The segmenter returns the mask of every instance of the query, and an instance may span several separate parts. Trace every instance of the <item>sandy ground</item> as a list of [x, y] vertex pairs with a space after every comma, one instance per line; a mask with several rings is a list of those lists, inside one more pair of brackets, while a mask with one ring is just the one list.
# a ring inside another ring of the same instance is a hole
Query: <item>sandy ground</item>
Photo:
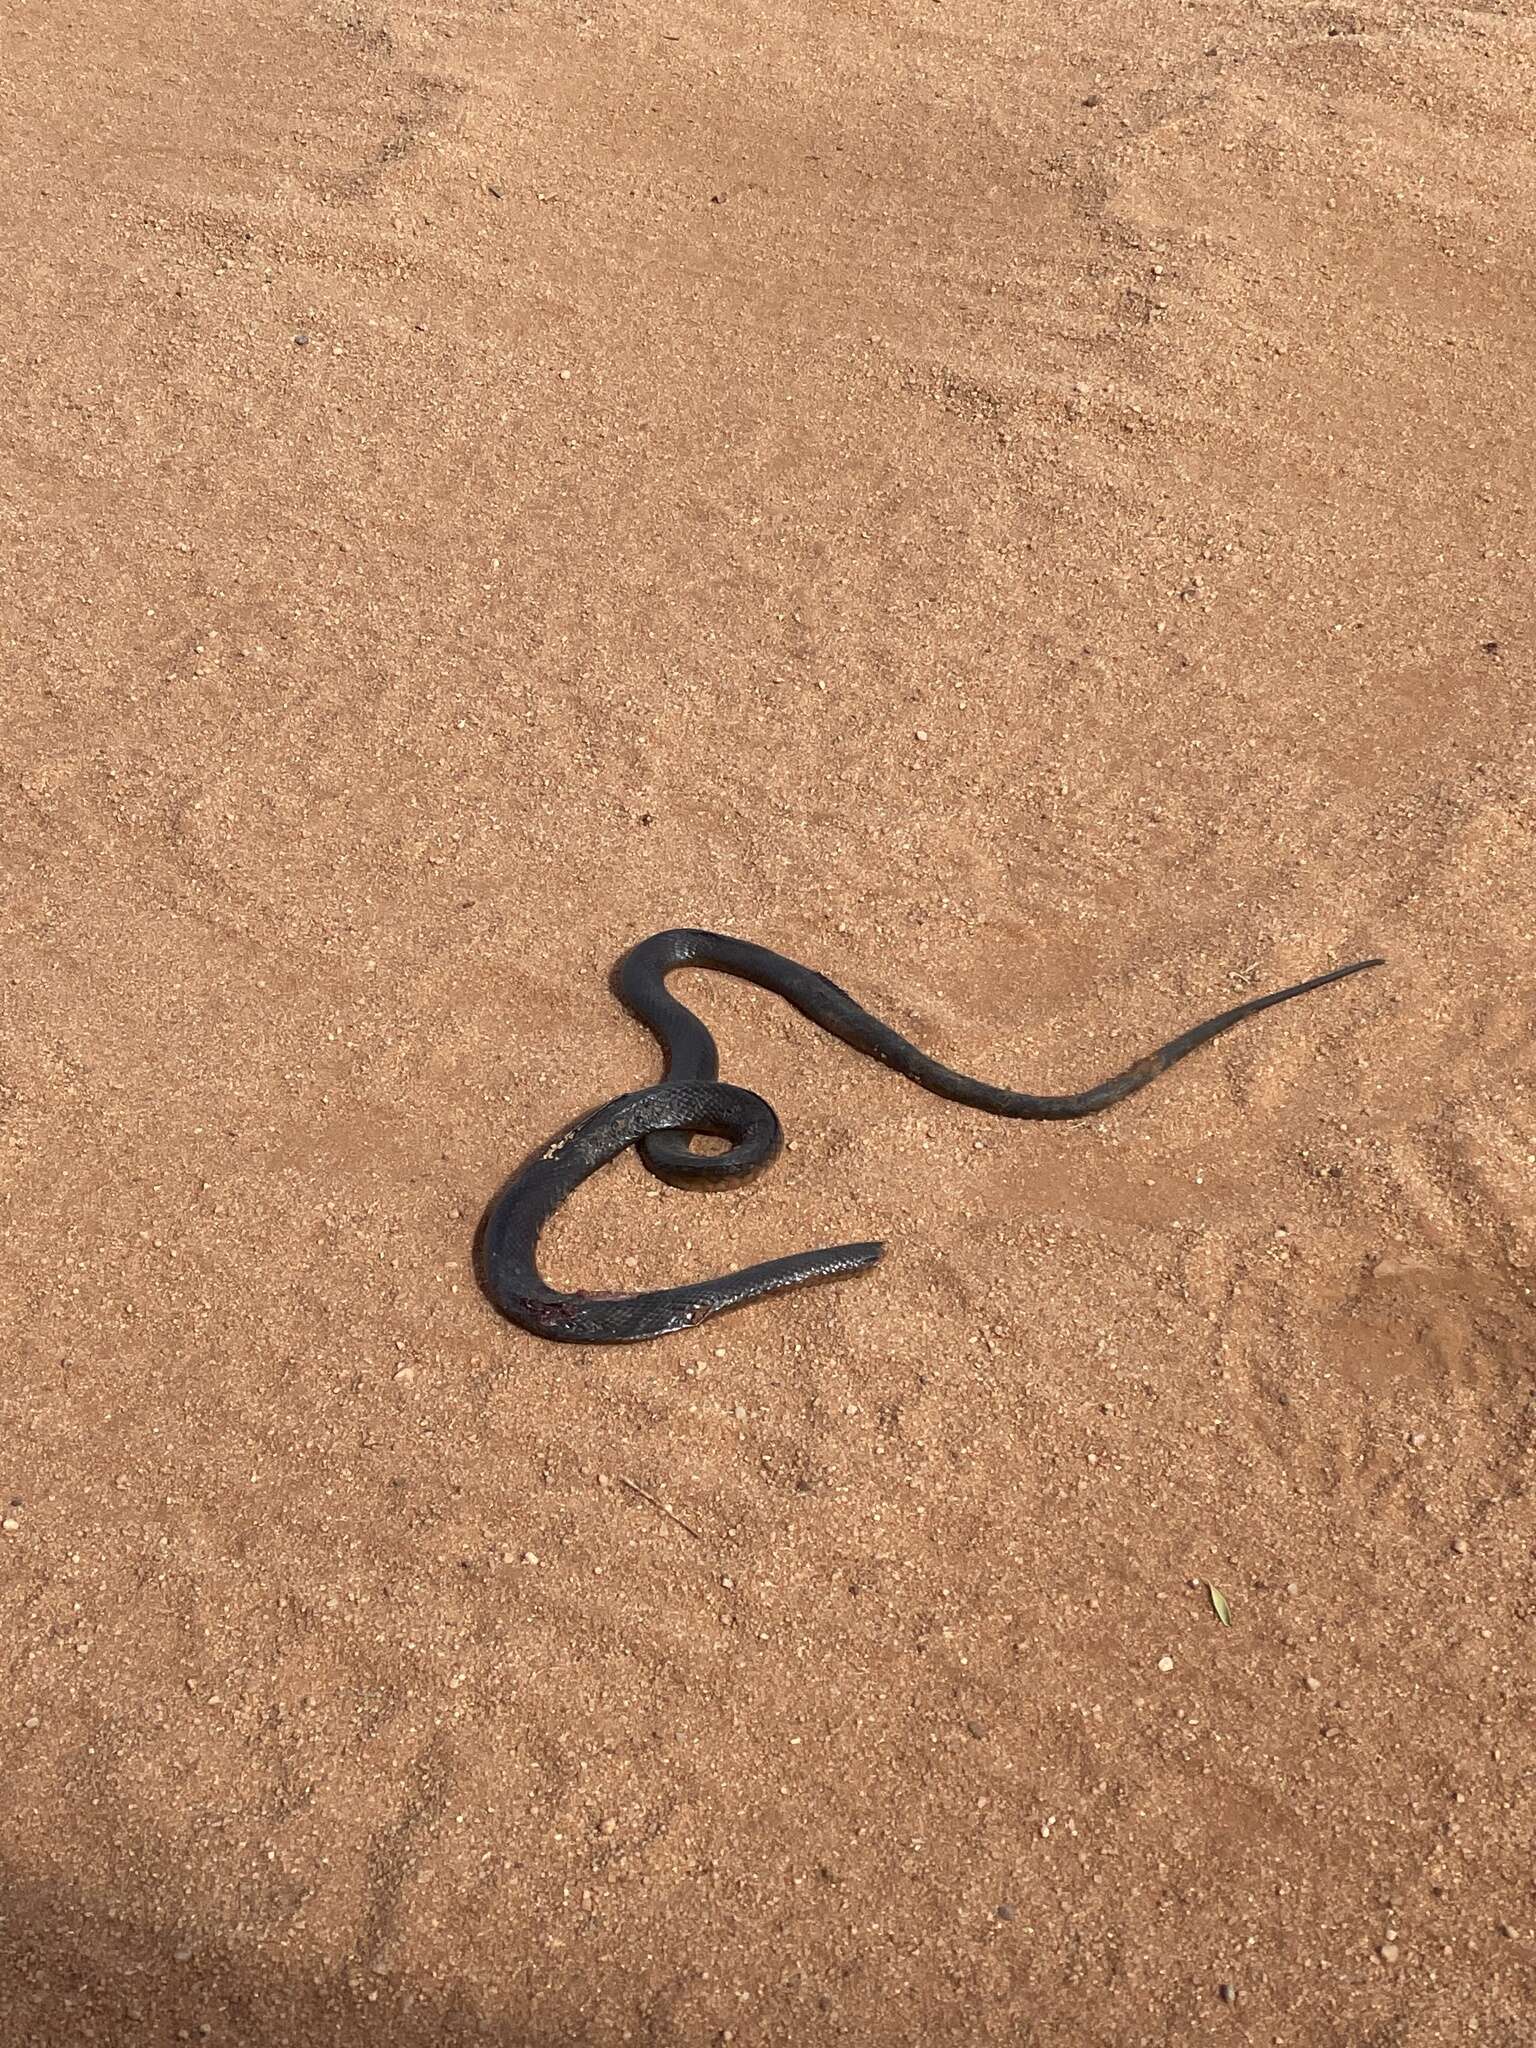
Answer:
[[[0, 1101], [5, 1355], [0, 1388], [0, 1985], [16, 2043], [769, 2044], [1528, 2044], [1536, 2027], [1533, 1751], [1533, 633], [1536, 19], [1528, 10], [1215, 4], [861, 6], [205, 5], [12, 0], [4, 30], [4, 670]], [[739, 984], [687, 978], [736, 1078], [776, 1102], [796, 1149], [738, 1194], [676, 1193], [621, 1160], [558, 1219], [548, 1266], [566, 1284], [641, 1286], [851, 1236], [890, 1241], [881, 1269], [636, 1351], [544, 1346], [498, 1321], [473, 1282], [472, 1230], [501, 1175], [568, 1116], [658, 1071], [604, 977], [636, 937], [681, 922], [742, 932], [822, 968], [956, 1065], [1025, 1086], [1078, 1086], [1236, 996], [1378, 950], [1391, 967], [1261, 1020], [1098, 1123], [1003, 1125], [928, 1098]]]

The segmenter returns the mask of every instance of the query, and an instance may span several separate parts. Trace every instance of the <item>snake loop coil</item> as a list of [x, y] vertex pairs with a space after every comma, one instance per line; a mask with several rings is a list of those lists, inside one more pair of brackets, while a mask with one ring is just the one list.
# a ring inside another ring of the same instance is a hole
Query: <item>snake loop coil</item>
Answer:
[[[1384, 962], [1368, 958], [1241, 1004], [1191, 1027], [1112, 1077], [1076, 1095], [1038, 1095], [995, 1086], [946, 1068], [872, 1015], [825, 977], [759, 945], [702, 930], [678, 929], [654, 935], [633, 948], [620, 963], [614, 979], [623, 1004], [656, 1036], [666, 1060], [663, 1082], [617, 1098], [571, 1125], [499, 1191], [486, 1213], [480, 1232], [480, 1276], [493, 1302], [512, 1322], [541, 1337], [582, 1344], [636, 1342], [688, 1329], [724, 1311], [781, 1290], [866, 1269], [881, 1259], [883, 1244], [862, 1242], [797, 1253], [702, 1282], [632, 1294], [561, 1292], [546, 1286], [535, 1265], [539, 1234], [560, 1203], [597, 1170], [633, 1144], [649, 1171], [672, 1184], [701, 1187], [737, 1184], [772, 1162], [782, 1145], [782, 1130], [772, 1106], [751, 1091], [719, 1081], [717, 1047], [705, 1024], [667, 991], [666, 974], [683, 966], [713, 967], [779, 994], [820, 1027], [936, 1094], [995, 1115], [1030, 1120], [1061, 1120], [1093, 1115], [1137, 1092], [1194, 1050], [1260, 1012]], [[728, 1142], [724, 1152], [694, 1152], [689, 1138], [705, 1133]]]

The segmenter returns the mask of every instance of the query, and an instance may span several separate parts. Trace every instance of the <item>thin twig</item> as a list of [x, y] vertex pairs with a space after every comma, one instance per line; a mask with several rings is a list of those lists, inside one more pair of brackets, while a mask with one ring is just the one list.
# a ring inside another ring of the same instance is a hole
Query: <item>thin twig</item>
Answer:
[[702, 1534], [658, 1498], [636, 1483], [619, 1474], [619, 1483], [650, 1504], [698, 1541], [705, 1540]]

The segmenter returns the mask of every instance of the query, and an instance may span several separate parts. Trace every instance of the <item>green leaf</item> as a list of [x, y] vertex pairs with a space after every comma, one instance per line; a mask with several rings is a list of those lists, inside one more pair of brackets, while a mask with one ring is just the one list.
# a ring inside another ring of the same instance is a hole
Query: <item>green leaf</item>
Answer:
[[1231, 1614], [1228, 1602], [1224, 1594], [1212, 1585], [1208, 1587], [1211, 1604], [1220, 1623], [1226, 1627], [1231, 1627]]

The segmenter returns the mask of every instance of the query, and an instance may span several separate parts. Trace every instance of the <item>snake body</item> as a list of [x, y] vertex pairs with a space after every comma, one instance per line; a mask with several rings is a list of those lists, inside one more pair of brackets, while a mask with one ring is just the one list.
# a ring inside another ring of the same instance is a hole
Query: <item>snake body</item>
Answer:
[[778, 1120], [770, 1106], [753, 1092], [716, 1081], [684, 1080], [625, 1094], [575, 1123], [505, 1187], [486, 1216], [480, 1255], [492, 1297], [510, 1319], [536, 1334], [568, 1342], [635, 1342], [687, 1329], [716, 1314], [784, 1288], [856, 1272], [875, 1263], [884, 1253], [880, 1243], [851, 1244], [790, 1255], [704, 1282], [634, 1294], [560, 1293], [545, 1286], [534, 1263], [538, 1235], [558, 1206], [589, 1176], [627, 1147], [658, 1131], [704, 1133], [732, 1140], [733, 1147], [768, 1145], [768, 1158], [778, 1150]]
[[[996, 1115], [1027, 1120], [1061, 1120], [1093, 1115], [1137, 1092], [1196, 1049], [1262, 1011], [1383, 963], [1367, 958], [1235, 1006], [1194, 1025], [1112, 1077], [1076, 1094], [1044, 1095], [1005, 1088], [961, 1074], [933, 1059], [820, 974], [760, 945], [703, 930], [677, 928], [644, 940], [621, 959], [613, 980], [621, 1001], [658, 1039], [666, 1067], [662, 1083], [620, 1097], [576, 1122], [502, 1188], [486, 1213], [481, 1233], [481, 1277], [493, 1301], [510, 1320], [536, 1335], [577, 1344], [635, 1342], [684, 1330], [722, 1312], [783, 1289], [864, 1270], [882, 1257], [882, 1244], [865, 1242], [797, 1253], [699, 1283], [633, 1294], [593, 1294], [550, 1289], [535, 1265], [539, 1234], [555, 1210], [581, 1183], [632, 1144], [652, 1173], [673, 1184], [704, 1187], [738, 1184], [774, 1160], [783, 1141], [778, 1116], [761, 1096], [718, 1080], [718, 1049], [705, 1024], [666, 989], [667, 974], [685, 966], [715, 968], [779, 994], [819, 1027], [941, 1097]], [[724, 1152], [694, 1152], [689, 1137], [705, 1133], [728, 1141]]]

